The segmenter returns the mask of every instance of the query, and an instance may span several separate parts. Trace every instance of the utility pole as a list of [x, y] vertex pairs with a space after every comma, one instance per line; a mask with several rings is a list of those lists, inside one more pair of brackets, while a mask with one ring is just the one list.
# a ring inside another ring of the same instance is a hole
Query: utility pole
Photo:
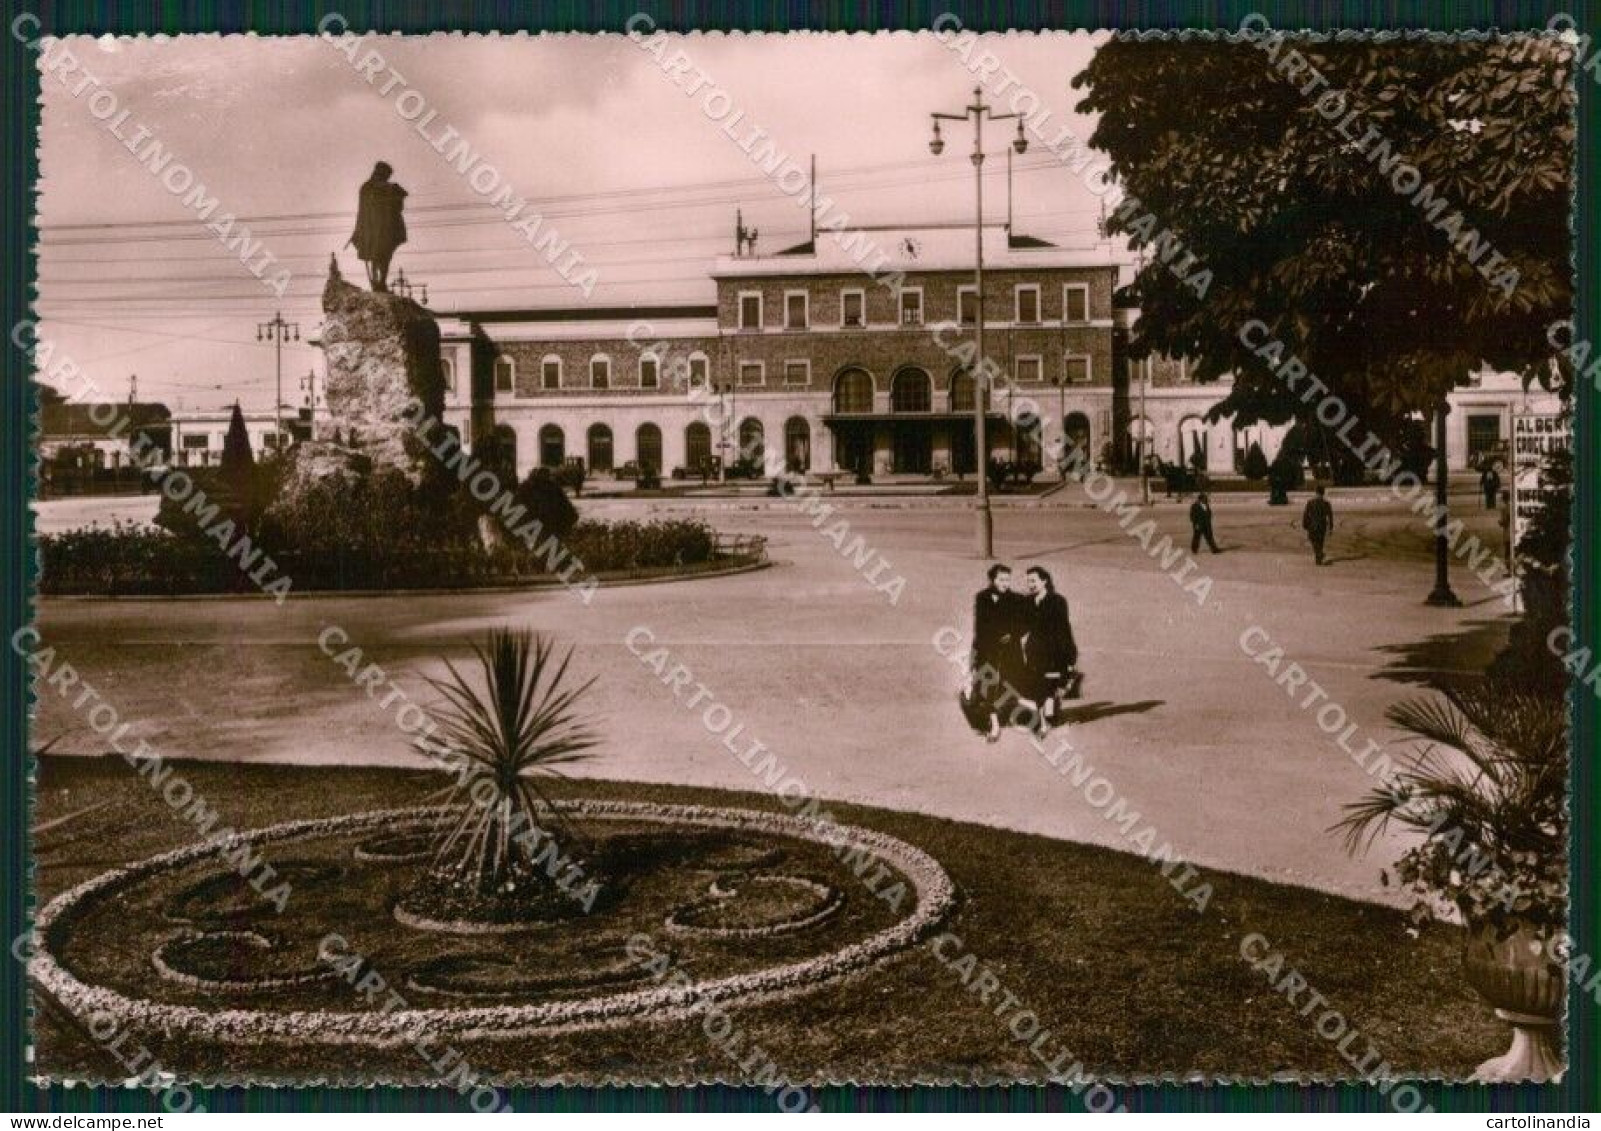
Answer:
[[974, 103], [965, 106], [961, 114], [936, 112], [932, 114], [934, 132], [928, 147], [937, 158], [945, 147], [940, 132], [940, 121], [972, 121], [974, 125], [974, 148], [970, 159], [975, 169], [976, 202], [975, 225], [975, 336], [976, 360], [973, 366], [976, 474], [978, 495], [976, 507], [978, 554], [983, 559], [993, 558], [993, 520], [987, 482], [987, 389], [989, 363], [984, 351], [983, 220], [983, 167], [984, 159], [982, 128], [986, 116], [993, 120], [1018, 119], [1017, 133], [1011, 147], [1019, 153], [1026, 152], [1028, 143], [1023, 131], [1021, 116], [1015, 113], [997, 113], [983, 100], [982, 87], [974, 87]]
[[299, 341], [299, 325], [282, 319], [281, 312], [275, 312], [274, 318], [268, 322], [257, 324], [257, 341], [271, 341], [275, 344], [276, 364], [276, 385], [274, 415], [275, 422], [274, 437], [275, 450], [280, 452], [284, 450], [282, 415], [283, 400], [282, 393], [282, 346], [286, 340]]

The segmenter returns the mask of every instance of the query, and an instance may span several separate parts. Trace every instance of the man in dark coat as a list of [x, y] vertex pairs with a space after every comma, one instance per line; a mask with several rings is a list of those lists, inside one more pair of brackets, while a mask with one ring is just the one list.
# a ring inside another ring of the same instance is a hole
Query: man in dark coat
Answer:
[[406, 190], [391, 181], [392, 169], [387, 163], [379, 161], [375, 166], [370, 178], [360, 188], [356, 228], [347, 244], [353, 244], [359, 257], [366, 265], [371, 289], [376, 292], [387, 292], [387, 276], [394, 251], [408, 239], [403, 213]]
[[1316, 565], [1325, 564], [1324, 549], [1325, 540], [1332, 531], [1334, 523], [1334, 517], [1331, 504], [1325, 499], [1325, 487], [1319, 484], [1315, 491], [1315, 495], [1307, 504], [1303, 512], [1302, 525], [1313, 547]]
[[1012, 572], [1009, 566], [998, 563], [989, 568], [987, 586], [975, 596], [970, 667], [972, 681], [969, 700], [971, 707], [970, 722], [992, 742], [1000, 737], [1000, 725], [998, 715], [999, 701], [1017, 696], [1015, 685], [1020, 669], [1019, 616], [1020, 596], [1010, 590]]
[[1480, 477], [1480, 485], [1483, 496], [1485, 509], [1496, 509], [1501, 483], [1501, 479], [1494, 461], [1486, 463]]
[[1212, 511], [1207, 493], [1203, 491], [1198, 494], [1189, 511], [1189, 518], [1192, 528], [1191, 554], [1198, 552], [1203, 539], [1214, 554], [1221, 552], [1214, 539], [1212, 524]]
[[1057, 692], [1066, 686], [1077, 664], [1078, 651], [1071, 627], [1067, 601], [1055, 591], [1052, 576], [1042, 567], [1033, 566], [1027, 572], [1028, 593], [1024, 610], [1025, 633], [1022, 646], [1025, 669], [1023, 694], [1037, 706], [1036, 727], [1043, 733], [1055, 712]]

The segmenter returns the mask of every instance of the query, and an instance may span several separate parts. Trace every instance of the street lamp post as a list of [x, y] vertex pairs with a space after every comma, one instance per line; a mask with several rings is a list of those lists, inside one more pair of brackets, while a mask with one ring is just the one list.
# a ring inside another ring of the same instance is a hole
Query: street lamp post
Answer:
[[1451, 588], [1449, 581], [1449, 545], [1446, 533], [1446, 518], [1448, 502], [1447, 429], [1448, 400], [1443, 395], [1436, 406], [1434, 423], [1435, 459], [1436, 536], [1435, 541], [1435, 584], [1426, 601], [1427, 606], [1456, 607], [1461, 605], [1461, 601]]
[[719, 424], [719, 483], [726, 483], [728, 459], [730, 448], [729, 438], [732, 418], [735, 413], [735, 381], [729, 381], [715, 386], [722, 402]]
[[257, 325], [257, 341], [271, 341], [275, 344], [276, 362], [276, 375], [274, 444], [276, 452], [284, 449], [282, 417], [283, 398], [282, 393], [282, 345], [288, 340], [299, 341], [299, 323], [284, 322], [280, 312], [276, 312], [273, 320]]
[[1149, 454], [1146, 446], [1151, 443], [1147, 398], [1150, 376], [1150, 367], [1147, 359], [1142, 359], [1142, 376], [1141, 385], [1139, 442], [1137, 452], [1140, 473], [1142, 505], [1149, 506], [1151, 502], [1149, 475]]
[[977, 545], [979, 556], [986, 559], [993, 558], [993, 521], [989, 498], [987, 474], [987, 399], [985, 395], [989, 366], [984, 350], [983, 223], [983, 124], [986, 117], [992, 120], [1019, 119], [1013, 147], [1019, 155], [1026, 151], [1028, 143], [1023, 131], [1021, 116], [1015, 113], [997, 113], [983, 100], [981, 87], [974, 87], [974, 101], [957, 114], [936, 112], [932, 114], [933, 135], [928, 147], [936, 157], [942, 153], [945, 144], [940, 132], [940, 121], [973, 121], [975, 129], [971, 161], [975, 170], [976, 205], [975, 224], [975, 334], [976, 360], [973, 368], [975, 447], [977, 490]]

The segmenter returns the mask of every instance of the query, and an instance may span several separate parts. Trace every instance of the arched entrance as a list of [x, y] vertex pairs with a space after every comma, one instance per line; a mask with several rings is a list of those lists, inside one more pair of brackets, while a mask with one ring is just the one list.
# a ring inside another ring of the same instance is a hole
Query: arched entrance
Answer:
[[[893, 470], [898, 473], [927, 474], [932, 470], [932, 422], [928, 420], [897, 420], [892, 425]], [[892, 378], [890, 396], [892, 412], [898, 416], [929, 415], [932, 411], [932, 382], [928, 374], [920, 368], [908, 367], [896, 372]]]
[[1154, 431], [1148, 419], [1143, 417], [1136, 417], [1130, 420], [1127, 433], [1131, 464], [1136, 470], [1153, 450]]
[[588, 465], [591, 472], [613, 471], [614, 463], [613, 434], [609, 426], [598, 422], [589, 428], [587, 436], [587, 445]]
[[804, 418], [796, 416], [788, 419], [784, 428], [786, 469], [792, 472], [805, 472], [811, 469], [811, 458], [810, 445], [811, 441], [809, 424]]
[[1064, 438], [1063, 457], [1072, 459], [1076, 462], [1082, 461], [1084, 467], [1093, 466], [1094, 460], [1091, 445], [1091, 426], [1087, 416], [1080, 412], [1073, 412], [1066, 415], [1063, 420], [1063, 434]]
[[763, 462], [765, 445], [765, 433], [763, 424], [758, 418], [747, 417], [740, 424], [738, 430], [738, 448], [737, 457], [742, 460], [754, 462], [759, 464]]
[[1178, 432], [1178, 461], [1181, 466], [1191, 469], [1206, 470], [1208, 457], [1208, 431], [1204, 422], [1199, 416], [1187, 416], [1180, 421]]
[[709, 426], [703, 421], [696, 420], [685, 428], [685, 465], [691, 475], [700, 475], [709, 472], [711, 465], [711, 434]]
[[564, 465], [566, 457], [564, 433], [560, 427], [554, 424], [547, 424], [540, 429], [538, 436], [540, 466], [547, 468], [558, 468]]
[[518, 472], [517, 455], [517, 438], [515, 430], [510, 425], [500, 424], [489, 430], [475, 446], [474, 455], [484, 467], [490, 469], [498, 476], [515, 480]]
[[[873, 466], [873, 422], [869, 420], [855, 422], [836, 419], [833, 423], [836, 463], [840, 468], [870, 474]], [[833, 411], [836, 416], [860, 415], [867, 416], [873, 412], [874, 384], [871, 375], [861, 368], [849, 368], [836, 375], [833, 394]]]
[[661, 430], [656, 424], [647, 422], [639, 426], [636, 431], [636, 462], [642, 475], [648, 471], [660, 475], [663, 469], [663, 447]]

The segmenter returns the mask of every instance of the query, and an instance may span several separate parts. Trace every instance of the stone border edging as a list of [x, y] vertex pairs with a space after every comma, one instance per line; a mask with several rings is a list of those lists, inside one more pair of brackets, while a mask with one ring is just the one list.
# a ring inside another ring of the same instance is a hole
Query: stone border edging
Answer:
[[[556, 579], [516, 585], [494, 585], [456, 588], [452, 587], [409, 589], [292, 590], [287, 599], [376, 598], [403, 596], [460, 595], [483, 593], [533, 593], [563, 588], [564, 584]], [[630, 577], [625, 574], [609, 578], [603, 573], [594, 575], [601, 590], [736, 576], [768, 568], [776, 563], [769, 556], [757, 560], [693, 572], [644, 577]], [[37, 592], [34, 600], [95, 602], [106, 601], [153, 601], [157, 602], [247, 600], [274, 600], [272, 595], [253, 590], [239, 593], [145, 594], [49, 594]]]
[[[533, 1005], [476, 1007], [462, 1010], [410, 1009], [391, 1012], [268, 1011], [244, 1009], [210, 1010], [133, 998], [106, 987], [87, 985], [65, 968], [49, 950], [49, 932], [93, 897], [103, 897], [149, 875], [206, 858], [217, 850], [213, 843], [194, 844], [107, 871], [62, 893], [41, 910], [33, 927], [36, 949], [27, 966], [29, 977], [77, 1018], [109, 1016], [121, 1027], [160, 1031], [163, 1035], [228, 1042], [303, 1041], [397, 1047], [431, 1036], [473, 1039], [506, 1039], [624, 1022], [668, 1020], [713, 1003], [740, 1004], [813, 987], [863, 970], [917, 944], [954, 907], [955, 886], [940, 864], [922, 850], [883, 832], [775, 812], [646, 802], [582, 800], [557, 803], [563, 812], [606, 820], [676, 823], [798, 837], [829, 846], [861, 848], [886, 858], [912, 882], [917, 900], [910, 916], [841, 949], [777, 967], [680, 986], [665, 985], [614, 995]], [[282, 823], [238, 835], [238, 843], [259, 845], [437, 819], [437, 806]]]

